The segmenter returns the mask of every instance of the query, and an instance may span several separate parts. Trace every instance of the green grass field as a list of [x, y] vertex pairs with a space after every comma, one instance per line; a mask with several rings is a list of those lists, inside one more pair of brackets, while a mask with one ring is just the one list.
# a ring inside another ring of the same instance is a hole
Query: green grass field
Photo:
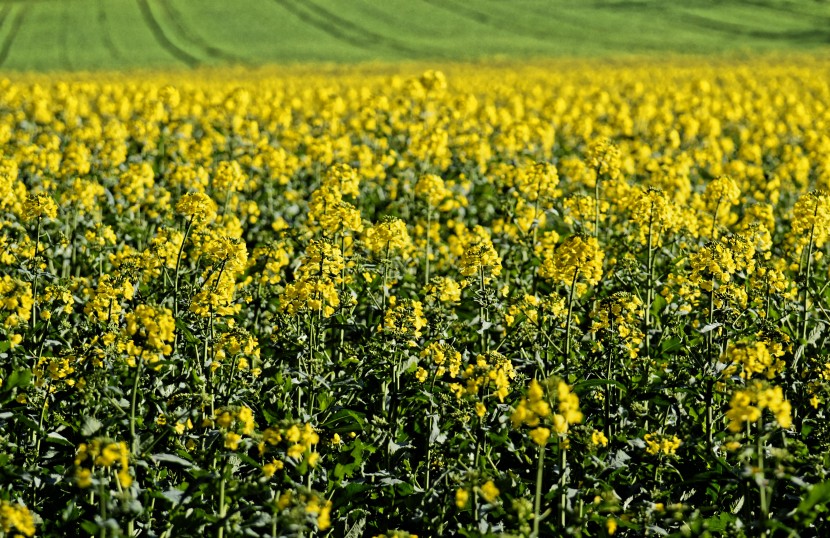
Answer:
[[813, 49], [830, 46], [830, 2], [813, 0], [679, 1], [651, 0], [472, 0], [235, 0], [49, 0], [27, 1], [0, 0], [0, 70], [84, 70], [241, 64], [421, 60], [472, 60], [491, 57], [597, 56], [667, 52], [700, 54]]

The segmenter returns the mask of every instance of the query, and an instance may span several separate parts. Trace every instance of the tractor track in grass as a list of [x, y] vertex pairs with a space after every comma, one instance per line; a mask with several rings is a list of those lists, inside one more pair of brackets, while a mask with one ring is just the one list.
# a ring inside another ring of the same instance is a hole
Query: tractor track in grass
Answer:
[[204, 52], [208, 57], [230, 63], [234, 63], [250, 65], [250, 61], [246, 58], [232, 53], [212, 45], [190, 30], [186, 25], [180, 11], [176, 8], [170, 0], [165, 0], [158, 3], [162, 8], [167, 19], [172, 25], [177, 35], [181, 38]]
[[117, 62], [119, 62], [124, 58], [116, 46], [112, 38], [110, 30], [109, 22], [106, 11], [106, 0], [98, 0], [97, 21], [100, 28], [100, 35], [105, 48], [113, 59]]
[[307, 25], [318, 29], [330, 36], [349, 45], [369, 51], [373, 50], [372, 46], [358, 39], [355, 39], [336, 28], [329, 25], [322, 21], [317, 20], [304, 11], [299, 8], [288, 0], [272, 0], [286, 11], [294, 15]]
[[73, 71], [73, 63], [69, 56], [69, 25], [64, 21], [68, 21], [70, 5], [67, 1], [62, 3], [64, 24], [60, 24], [60, 30], [58, 34], [59, 46], [59, 60], [61, 63], [62, 67], [69, 71]]
[[12, 21], [11, 26], [5, 38], [0, 46], [0, 68], [4, 65], [7, 60], [13, 44], [28, 12], [30, 8], [30, 4], [23, 4]]
[[826, 27], [830, 28], [830, 16], [806, 12], [802, 10], [794, 9], [790, 9], [795, 5], [802, 7], [796, 2], [791, 2], [789, 7], [785, 7], [777, 5], [772, 5], [762, 0], [744, 0], [746, 4], [748, 4], [764, 10], [787, 14], [791, 16], [795, 15], [799, 17], [809, 17], [813, 23], [820, 21]]
[[791, 30], [779, 31], [757, 30], [738, 23], [724, 22], [683, 10], [677, 13], [677, 20], [691, 24], [697, 27], [731, 35], [737, 35], [766, 40], [807, 40], [830, 43], [830, 31], [823, 31], [816, 28], [804, 30]]
[[11, 4], [6, 3], [0, 11], [0, 28], [1, 30], [11, 10], [12, 9]]
[[195, 68], [200, 64], [200, 60], [172, 42], [166, 34], [153, 13], [148, 0], [137, 0], [138, 6], [145, 23], [151, 32], [158, 44], [169, 54], [173, 57], [191, 68]]
[[[546, 31], [510, 22], [506, 18], [458, 4], [448, 0], [419, 0], [424, 3], [444, 10], [477, 23], [497, 30], [501, 30], [515, 36], [529, 37], [541, 43], [549, 44], [554, 41], [557, 36], [553, 31]], [[565, 16], [560, 12], [551, 12], [548, 8], [543, 12], [535, 6], [524, 8], [524, 12], [544, 17], [553, 18], [558, 23], [580, 30], [584, 31], [585, 25], [583, 21], [575, 20], [571, 17]], [[604, 42], [609, 45], [623, 47], [629, 43], [605, 37]], [[643, 45], [644, 49], [657, 49], [657, 46]], [[498, 0], [492, 3], [503, 5], [502, 0]]]
[[279, 5], [299, 18], [305, 23], [318, 29], [339, 40], [356, 47], [370, 51], [376, 51], [378, 47], [383, 47], [398, 53], [406, 55], [411, 59], [416, 59], [422, 57], [427, 53], [442, 58], [443, 54], [437, 51], [420, 51], [395, 40], [372, 31], [343, 18], [310, 0], [300, 3], [296, 3], [291, 0], [274, 0]]

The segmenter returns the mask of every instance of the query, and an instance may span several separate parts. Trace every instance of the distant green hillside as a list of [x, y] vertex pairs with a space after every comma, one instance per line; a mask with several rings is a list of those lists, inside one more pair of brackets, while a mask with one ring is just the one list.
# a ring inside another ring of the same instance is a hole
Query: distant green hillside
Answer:
[[738, 51], [802, 50], [830, 46], [830, 2], [811, 0], [681, 1], [653, 0], [130, 0], [0, 0], [0, 70], [78, 70], [320, 61], [353, 62], [376, 60], [466, 60], [486, 57], [591, 56], [628, 53], [708, 53]]

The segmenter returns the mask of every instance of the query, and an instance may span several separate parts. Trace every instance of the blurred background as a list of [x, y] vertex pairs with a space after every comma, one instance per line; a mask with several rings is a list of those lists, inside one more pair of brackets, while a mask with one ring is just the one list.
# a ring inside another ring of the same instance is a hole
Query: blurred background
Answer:
[[486, 58], [518, 59], [557, 56], [599, 56], [660, 53], [698, 54], [830, 49], [830, 2], [813, 0], [435, 0], [181, 0], [0, 0], [0, 69], [42, 71], [190, 67], [236, 64], [253, 66], [270, 63], [428, 60], [476, 60]]

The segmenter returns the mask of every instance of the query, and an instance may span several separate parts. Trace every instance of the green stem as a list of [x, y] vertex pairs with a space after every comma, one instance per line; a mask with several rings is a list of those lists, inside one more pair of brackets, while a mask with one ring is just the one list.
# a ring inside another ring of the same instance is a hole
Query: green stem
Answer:
[[33, 331], [37, 321], [37, 290], [39, 271], [37, 259], [39, 248], [39, 241], [42, 218], [39, 216], [37, 220], [36, 229], [35, 250], [32, 259], [32, 269], [33, 275], [31, 290], [33, 302], [32, 301], [31, 324]]
[[108, 519], [107, 508], [107, 497], [106, 492], [105, 485], [102, 479], [100, 484], [99, 489], [100, 516], [102, 521], [102, 525], [100, 529], [100, 538], [106, 538], [107, 534], [107, 530], [103, 523]]
[[[709, 362], [707, 366], [706, 375], [710, 378], [707, 382], [706, 395], [706, 412], [705, 423], [707, 450], [711, 450], [713, 445], [713, 429], [714, 367], [716, 359], [714, 356], [714, 347], [715, 329], [711, 327], [706, 336], [707, 344], [707, 357]], [[711, 283], [712, 288], [709, 297], [709, 309], [708, 324], [711, 326], [714, 322], [715, 294], [714, 290], [715, 280], [713, 276]]]
[[479, 267], [479, 289], [481, 302], [479, 306], [479, 315], [482, 327], [480, 338], [480, 348], [482, 353], [489, 351], [489, 342], [486, 334], [487, 320], [487, 310], [484, 303], [485, 297], [485, 288], [484, 267]]
[[756, 444], [758, 463], [758, 473], [760, 474], [759, 485], [761, 521], [760, 522], [762, 529], [760, 537], [764, 538], [767, 536], [766, 529], [766, 522], [769, 517], [769, 510], [765, 480], [764, 444], [763, 443], [763, 418], [759, 417], [757, 424], [758, 430], [757, 435]]
[[567, 493], [565, 489], [566, 485], [566, 477], [567, 461], [566, 459], [567, 449], [563, 447], [560, 441], [560, 467], [559, 490], [560, 497], [559, 500], [560, 522], [561, 528], [565, 530], [566, 522]]
[[[192, 215], [187, 224], [177, 256], [174, 278], [174, 296], [173, 300], [174, 312], [174, 319], [178, 322], [178, 310], [179, 302], [178, 298], [179, 286], [179, 277], [181, 261], [183, 254], [184, 247], [191, 229], [193, 221]], [[173, 345], [174, 353], [177, 348], [178, 333], [178, 329], [174, 329], [174, 341]]]
[[430, 278], [430, 266], [431, 244], [431, 225], [432, 209], [430, 205], [428, 205], [427, 210], [426, 242], [426, 246], [424, 258], [425, 260], [425, 271], [424, 286], [428, 285]]
[[[801, 332], [801, 338], [806, 341], [807, 335], [808, 303], [810, 281], [812, 274], [812, 258], [814, 243], [815, 221], [811, 229], [807, 255], [807, 267], [804, 282], [803, 299], [802, 303], [803, 309], [803, 314]], [[816, 210], [817, 211], [818, 204], [817, 203]]]
[[[611, 403], [612, 391], [610, 385], [605, 385], [605, 404], [604, 408], [605, 414], [605, 435], [609, 442], [610, 442], [612, 438], [611, 409]], [[612, 379], [612, 366], [613, 354], [609, 353], [607, 366], [606, 377], [609, 381]]]
[[224, 534], [224, 526], [225, 524], [224, 519], [227, 513], [226, 498], [226, 477], [227, 467], [223, 466], [220, 480], [219, 501], [219, 508], [218, 515], [220, 519], [220, 523], [217, 532], [217, 538], [223, 538]]
[[130, 422], [130, 430], [131, 446], [133, 455], [137, 455], [139, 447], [139, 438], [136, 432], [135, 421], [136, 416], [137, 398], [138, 388], [141, 371], [143, 364], [143, 356], [138, 356], [131, 397]]
[[386, 308], [387, 283], [388, 277], [388, 270], [390, 262], [390, 258], [391, 242], [387, 242], [383, 264], [383, 275], [382, 298], [381, 306], [382, 316]]
[[647, 368], [651, 358], [650, 339], [651, 317], [651, 309], [654, 299], [653, 281], [654, 277], [653, 273], [654, 267], [653, 238], [653, 226], [654, 204], [652, 201], [651, 211], [649, 217], [648, 235], [647, 256], [647, 289], [645, 311], [645, 335], [644, 333], [647, 360], [646, 365]]
[[565, 382], [568, 382], [568, 365], [571, 348], [571, 335], [572, 317], [576, 284], [579, 273], [578, 267], [574, 272], [569, 292], [568, 301], [568, 310], [566, 324], [566, 332], [565, 351], [563, 365]]
[[598, 239], [599, 237], [600, 210], [600, 173], [598, 168], [596, 172], [595, 189], [595, 220], [594, 237]]
[[541, 445], [539, 448], [538, 455], [536, 481], [534, 503], [534, 515], [533, 530], [531, 534], [531, 538], [538, 538], [541, 519], [542, 482], [543, 481], [544, 463], [545, 445]]

